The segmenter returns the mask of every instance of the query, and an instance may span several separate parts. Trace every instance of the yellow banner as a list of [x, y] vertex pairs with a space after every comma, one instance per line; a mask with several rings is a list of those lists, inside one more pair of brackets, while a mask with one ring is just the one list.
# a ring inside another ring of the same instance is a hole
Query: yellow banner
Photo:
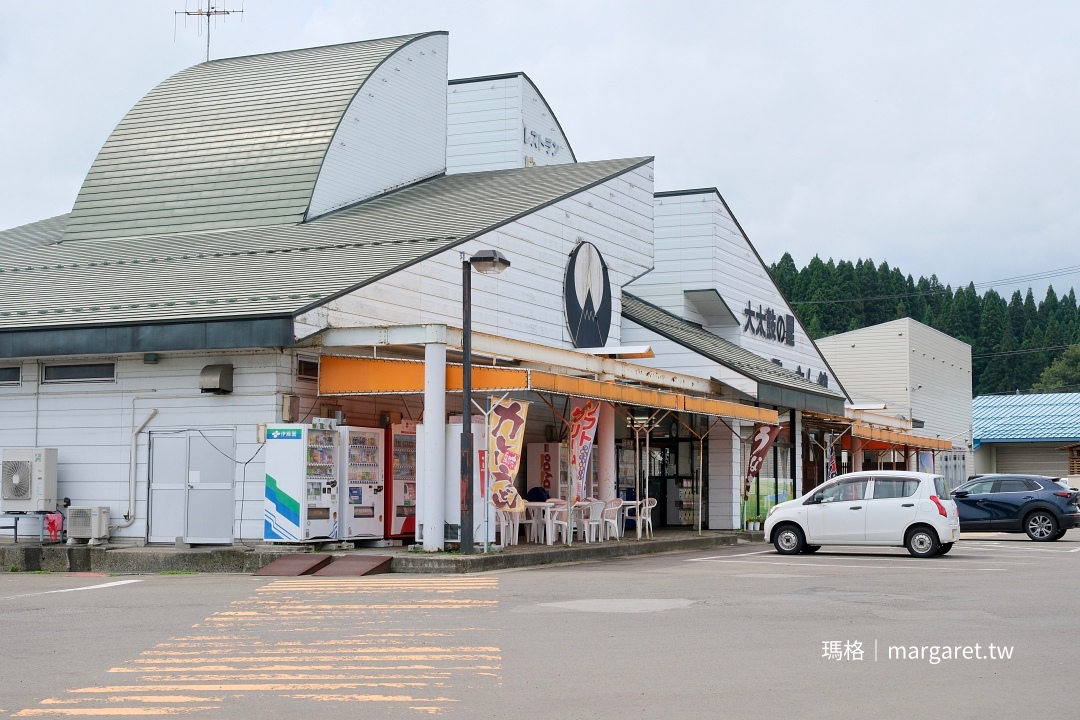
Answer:
[[495, 508], [512, 512], [524, 512], [524, 502], [514, 486], [514, 482], [520, 463], [524, 439], [528, 402], [505, 398], [499, 401], [492, 401], [489, 418], [488, 453], [492, 483], [491, 488], [492, 502]]

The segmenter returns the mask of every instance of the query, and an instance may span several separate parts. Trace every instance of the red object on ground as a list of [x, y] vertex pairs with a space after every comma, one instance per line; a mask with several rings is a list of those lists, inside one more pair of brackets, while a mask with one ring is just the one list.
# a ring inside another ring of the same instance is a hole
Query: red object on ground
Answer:
[[59, 513], [48, 513], [46, 516], [46, 529], [49, 535], [51, 541], [58, 541], [63, 525], [63, 515]]

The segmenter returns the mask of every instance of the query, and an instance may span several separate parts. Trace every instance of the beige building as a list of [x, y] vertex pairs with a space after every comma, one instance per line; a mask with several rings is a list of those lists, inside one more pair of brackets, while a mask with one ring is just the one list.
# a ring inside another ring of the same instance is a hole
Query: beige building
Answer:
[[921, 456], [917, 461], [911, 457], [904, 459], [911, 469], [928, 467], [927, 460], [932, 460], [935, 471], [946, 475], [954, 486], [974, 471], [972, 456], [972, 367], [971, 346], [910, 318], [897, 320], [817, 340], [818, 346], [856, 406], [885, 405], [879, 413], [904, 420], [920, 434], [951, 441], [953, 452], [936, 452], [933, 457]]

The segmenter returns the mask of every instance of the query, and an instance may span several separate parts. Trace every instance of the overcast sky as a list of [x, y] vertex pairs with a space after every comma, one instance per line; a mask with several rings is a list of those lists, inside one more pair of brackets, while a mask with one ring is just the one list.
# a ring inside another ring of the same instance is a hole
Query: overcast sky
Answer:
[[[1080, 92], [1080, 3], [906, 2], [555, 2], [551, 0], [460, 2], [246, 0], [243, 18], [233, 17], [212, 29], [212, 59], [435, 30], [449, 30], [451, 78], [521, 70], [529, 74], [553, 107], [580, 161], [654, 154], [657, 190], [717, 186], [767, 263], [790, 251], [800, 267], [812, 257], [885, 260], [912, 275], [936, 273], [953, 287], [1072, 267], [1077, 271], [1049, 279], [1060, 293], [1080, 284]], [[137, 100], [164, 78], [203, 59], [205, 36], [173, 19], [185, 0], [112, 0], [108, 2], [0, 2], [0, 229], [68, 212], [85, 174], [108, 134]], [[1032, 285], [1041, 298], [1048, 280], [996, 285], [1003, 294]]]

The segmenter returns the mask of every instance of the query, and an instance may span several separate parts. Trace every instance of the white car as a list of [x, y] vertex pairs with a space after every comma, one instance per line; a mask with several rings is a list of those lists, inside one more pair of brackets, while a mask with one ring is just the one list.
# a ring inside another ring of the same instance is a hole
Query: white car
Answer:
[[778, 504], [770, 509], [764, 527], [765, 536], [782, 555], [817, 551], [823, 545], [905, 546], [913, 557], [928, 557], [949, 552], [960, 535], [958, 510], [948, 491], [944, 478], [938, 475], [900, 471], [865, 471], [838, 476], [797, 499]]

